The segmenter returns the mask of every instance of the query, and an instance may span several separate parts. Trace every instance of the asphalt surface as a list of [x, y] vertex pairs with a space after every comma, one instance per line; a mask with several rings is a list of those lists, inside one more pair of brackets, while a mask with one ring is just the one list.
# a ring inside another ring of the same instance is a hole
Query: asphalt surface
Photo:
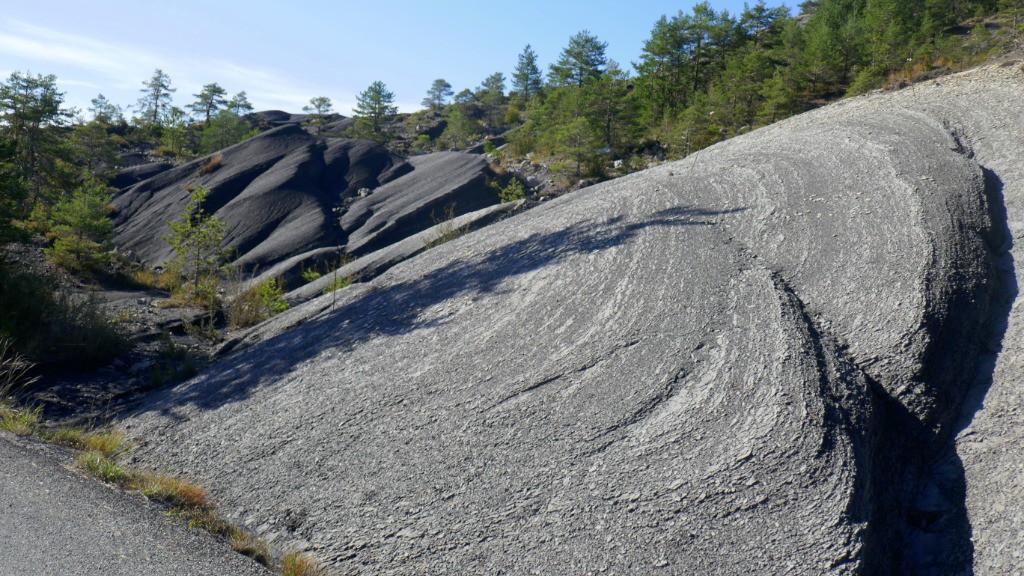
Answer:
[[0, 576], [127, 576], [150, 575], [183, 576], [255, 576], [273, 574], [257, 563], [232, 551], [226, 544], [165, 515], [138, 495], [121, 492], [60, 464], [52, 452], [0, 431]]

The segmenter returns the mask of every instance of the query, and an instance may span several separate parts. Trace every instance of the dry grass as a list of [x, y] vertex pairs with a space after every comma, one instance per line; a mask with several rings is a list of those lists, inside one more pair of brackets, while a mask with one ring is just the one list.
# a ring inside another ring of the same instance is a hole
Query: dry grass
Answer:
[[253, 535], [242, 529], [236, 527], [232, 527], [226, 536], [230, 545], [234, 551], [252, 558], [265, 566], [270, 566], [272, 559], [269, 547], [266, 541]]
[[149, 268], [143, 268], [129, 273], [129, 280], [138, 287], [164, 290], [171, 290], [179, 285], [181, 281], [177, 274], [168, 270], [156, 270]]
[[185, 510], [212, 510], [213, 506], [207, 493], [200, 487], [184, 479], [169, 475], [144, 472], [138, 472], [133, 474], [126, 484], [128, 488], [136, 490], [148, 498], [154, 499]]
[[122, 433], [112, 429], [103, 429], [91, 431], [81, 427], [61, 428], [44, 434], [44, 439], [52, 443], [87, 452], [96, 452], [107, 458], [114, 458], [124, 452], [128, 445]]
[[218, 153], [210, 158], [199, 170], [197, 174], [199, 176], [203, 176], [214, 171], [222, 165], [223, 159], [222, 154]]
[[306, 554], [299, 552], [292, 552], [285, 555], [282, 559], [282, 574], [285, 576], [322, 576], [325, 574], [324, 570], [316, 560]]

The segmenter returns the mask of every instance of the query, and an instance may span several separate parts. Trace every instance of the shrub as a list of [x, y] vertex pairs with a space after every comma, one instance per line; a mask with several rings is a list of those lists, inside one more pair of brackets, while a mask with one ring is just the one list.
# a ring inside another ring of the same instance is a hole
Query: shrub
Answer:
[[53, 238], [53, 245], [46, 249], [47, 256], [54, 263], [72, 272], [102, 271], [111, 264], [113, 226], [109, 216], [110, 189], [101, 183], [90, 180], [69, 195], [64, 197], [53, 207], [46, 224], [49, 229], [47, 236]]
[[95, 364], [109, 361], [125, 349], [128, 343], [120, 328], [107, 314], [98, 299], [91, 295], [86, 296], [72, 294], [62, 289], [56, 277], [23, 270], [6, 263], [0, 258], [0, 324], [0, 338], [10, 339], [15, 349], [37, 360], [44, 359], [54, 362], [73, 362], [77, 364]]
[[238, 328], [252, 326], [288, 309], [289, 304], [283, 300], [284, 286], [274, 278], [269, 278], [239, 293], [229, 302], [226, 310], [228, 323], [231, 327]]
[[521, 181], [514, 177], [506, 186], [499, 191], [499, 198], [502, 203], [510, 202], [520, 200], [526, 198], [526, 191]]
[[322, 276], [322, 273], [318, 270], [314, 268], [306, 268], [303, 266], [301, 273], [302, 280], [306, 283], [310, 283], [318, 279]]
[[332, 281], [323, 289], [322, 293], [327, 294], [345, 288], [351, 284], [351, 279], [349, 275], [345, 274], [337, 274]]

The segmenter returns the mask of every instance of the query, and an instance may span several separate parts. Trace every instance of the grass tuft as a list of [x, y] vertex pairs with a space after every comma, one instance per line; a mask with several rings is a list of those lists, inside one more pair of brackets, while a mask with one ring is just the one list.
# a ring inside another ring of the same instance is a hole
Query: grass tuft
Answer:
[[290, 552], [282, 557], [282, 574], [285, 576], [322, 576], [325, 574], [324, 570], [317, 561], [308, 555], [300, 552]]
[[109, 459], [115, 458], [127, 449], [127, 442], [121, 433], [112, 429], [104, 429], [92, 431], [79, 427], [69, 427], [56, 430], [45, 434], [44, 439], [56, 444], [87, 452], [96, 452]]
[[130, 474], [122, 467], [118, 464], [114, 458], [108, 457], [97, 451], [88, 451], [80, 454], [76, 460], [77, 465], [88, 473], [106, 482], [116, 484], [122, 485], [130, 478]]
[[168, 475], [142, 472], [134, 474], [132, 478], [127, 482], [127, 487], [136, 490], [146, 497], [164, 502], [172, 506], [193, 511], [210, 511], [213, 507], [208, 495], [202, 488], [184, 479]]
[[439, 217], [435, 214], [432, 214], [432, 218], [436, 224], [434, 233], [424, 239], [425, 248], [430, 249], [453, 240], [462, 236], [468, 232], [469, 228], [468, 224], [459, 226], [454, 223], [455, 219], [455, 208], [452, 204], [445, 208], [443, 217]]
[[41, 407], [29, 408], [19, 408], [7, 403], [0, 402], [0, 429], [19, 436], [29, 436], [34, 434], [38, 430], [41, 417]]
[[234, 551], [254, 559], [256, 561], [265, 566], [270, 566], [272, 558], [268, 545], [266, 541], [253, 535], [245, 530], [232, 526], [226, 538]]

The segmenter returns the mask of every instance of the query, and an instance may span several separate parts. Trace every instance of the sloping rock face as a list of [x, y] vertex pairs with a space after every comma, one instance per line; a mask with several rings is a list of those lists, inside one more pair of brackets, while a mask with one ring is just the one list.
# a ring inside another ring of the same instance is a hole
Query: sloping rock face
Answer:
[[[188, 187], [203, 185], [211, 190], [203, 209], [226, 223], [231, 230], [226, 239], [226, 247], [234, 251], [236, 264], [264, 266], [313, 248], [344, 243], [331, 209], [340, 203], [341, 196], [369, 185], [375, 186], [402, 169], [403, 162], [373, 143], [339, 139], [325, 144], [293, 125], [271, 130], [209, 157], [202, 158], [135, 185], [114, 197], [115, 242], [120, 248], [130, 250], [147, 264], [158, 265], [173, 257], [172, 248], [161, 238], [170, 232], [166, 222], [178, 219], [188, 200]], [[220, 165], [211, 169], [205, 167], [218, 156]]]
[[409, 259], [373, 281], [307, 302], [263, 326], [261, 341], [228, 357], [196, 379], [155, 396], [125, 426], [145, 443], [138, 458], [203, 479], [235, 519], [278, 541], [299, 541], [343, 573], [996, 574], [1011, 573], [1022, 543], [1020, 394], [1014, 348], [1019, 346], [1011, 243], [1021, 189], [1024, 74], [1017, 63], [966, 73], [896, 93], [853, 99], [726, 142], [684, 160], [573, 193]]
[[[213, 155], [167, 171], [129, 187], [114, 198], [115, 243], [149, 265], [159, 265], [173, 257], [173, 250], [162, 238], [170, 232], [166, 223], [178, 219], [188, 200], [190, 188], [201, 185], [211, 189], [203, 209], [227, 224], [230, 230], [224, 245], [233, 252], [233, 263], [246, 269], [264, 269], [293, 256], [323, 248], [345, 246], [349, 252], [362, 252], [396, 242], [434, 225], [430, 215], [443, 213], [442, 205], [456, 204], [458, 215], [498, 202], [495, 192], [484, 185], [488, 166], [479, 157], [456, 153], [429, 155], [406, 162], [373, 142], [345, 139], [317, 139], [297, 125], [283, 125]], [[339, 225], [338, 218], [366, 225], [351, 229]], [[378, 189], [372, 194], [358, 197], [361, 190]]]
[[409, 236], [408, 230], [423, 230], [446, 218], [446, 210], [450, 208], [452, 216], [473, 212], [498, 202], [497, 192], [486, 185], [486, 160], [480, 156], [456, 152], [442, 152], [410, 158], [409, 163], [415, 168], [411, 174], [376, 190], [370, 195], [355, 202], [341, 219], [341, 226], [348, 234], [348, 252], [360, 254], [382, 248]]

